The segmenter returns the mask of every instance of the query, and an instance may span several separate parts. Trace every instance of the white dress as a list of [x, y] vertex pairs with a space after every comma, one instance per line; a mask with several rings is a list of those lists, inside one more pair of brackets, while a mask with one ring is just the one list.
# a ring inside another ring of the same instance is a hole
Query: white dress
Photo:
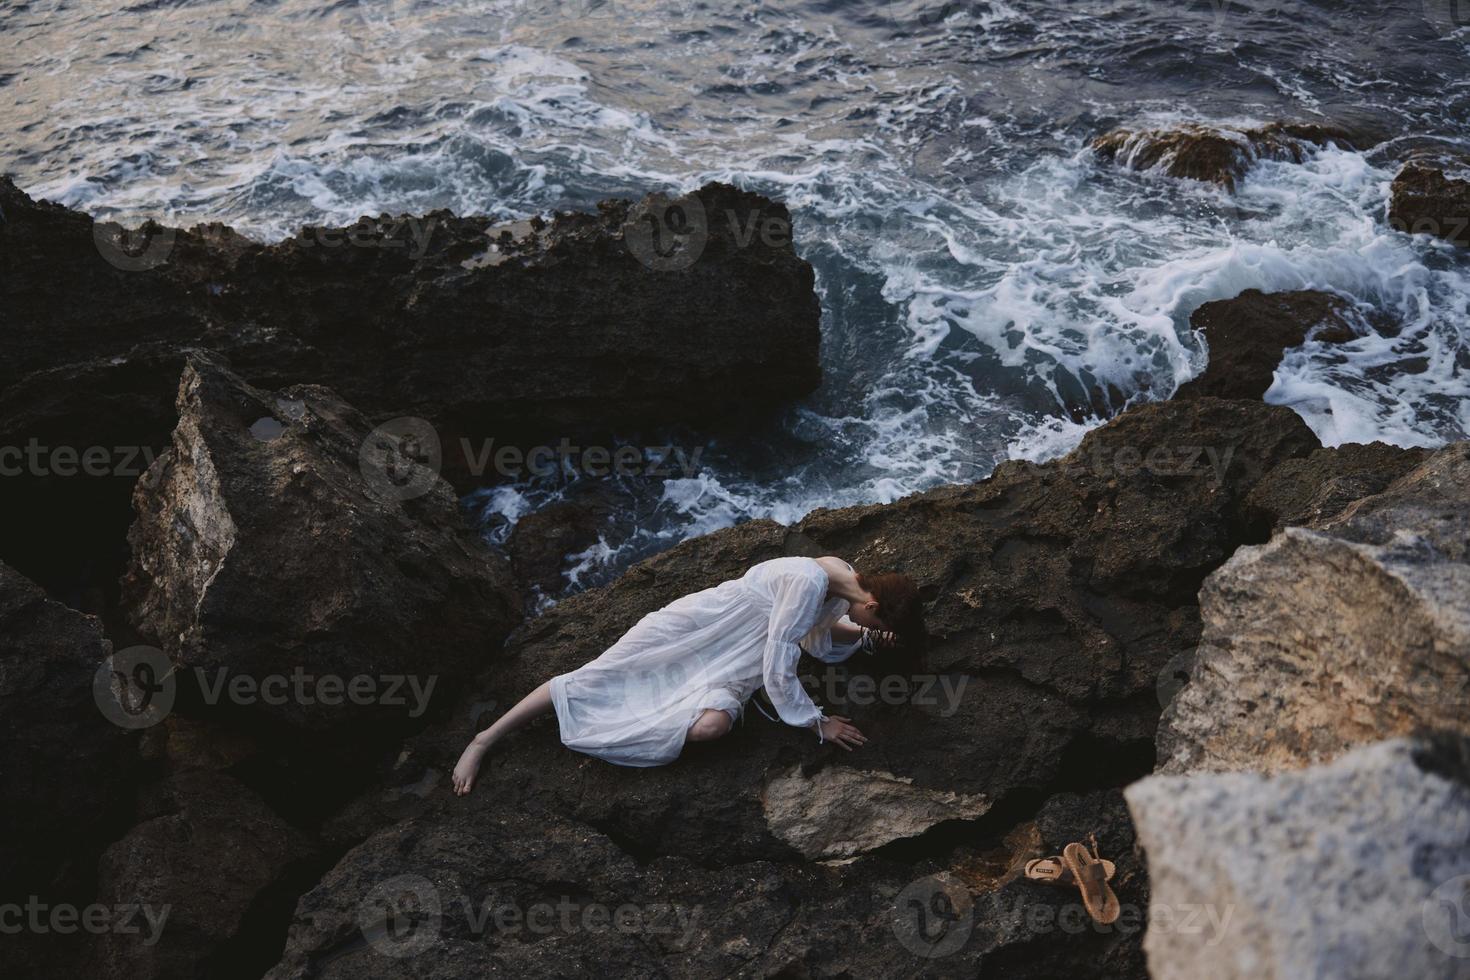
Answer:
[[599, 657], [574, 671], [552, 678], [549, 689], [564, 745], [622, 766], [654, 766], [669, 763], [681, 753], [689, 727], [707, 707], [721, 709], [738, 719], [746, 702], [763, 684], [782, 721], [803, 728], [825, 717], [803, 689], [796, 672], [802, 649], [829, 664], [843, 661], [858, 647], [857, 643], [834, 647], [830, 630], [849, 610], [846, 599], [828, 599], [829, 579], [822, 566], [810, 558], [780, 558], [755, 565], [742, 577], [682, 598], [644, 617]]

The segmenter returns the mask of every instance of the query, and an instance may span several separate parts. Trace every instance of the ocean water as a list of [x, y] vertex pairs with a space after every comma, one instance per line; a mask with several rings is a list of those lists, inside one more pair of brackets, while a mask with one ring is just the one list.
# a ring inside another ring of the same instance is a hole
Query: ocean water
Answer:
[[[1308, 345], [1287, 355], [1266, 400], [1292, 406], [1327, 444], [1376, 440], [1432, 446], [1470, 434], [1470, 261], [1446, 245], [1390, 229], [1384, 211], [1398, 160], [1412, 147], [1470, 148], [1470, 2], [1459, 0], [1253, 2], [800, 0], [719, 4], [678, 0], [343, 0], [12, 0], [0, 9], [0, 130], [6, 134], [6, 169], [27, 192], [125, 222], [222, 220], [262, 239], [279, 239], [301, 224], [444, 207], [512, 219], [721, 179], [782, 199], [794, 211], [798, 251], [815, 266], [823, 312], [825, 385], [762, 430], [698, 444], [700, 467], [669, 479], [554, 477], [488, 486], [465, 501], [499, 542], [523, 516], [567, 498], [595, 498], [608, 515], [598, 543], [567, 559], [565, 588], [593, 585], [680, 539], [758, 516], [790, 523], [816, 507], [886, 501], [942, 483], [982, 478], [1005, 457], [1052, 458], [1132, 401], [1165, 398], [1207, 360], [1187, 321], [1198, 305], [1248, 289], [1334, 289], [1362, 307], [1365, 335], [1346, 346]], [[1280, 119], [1337, 123], [1372, 133], [1378, 145], [1361, 152], [1325, 148], [1300, 164], [1260, 162], [1236, 193], [1097, 163], [1085, 142], [1115, 125], [1246, 124]], [[1068, 409], [1101, 387], [1113, 400], [1083, 417]], [[639, 445], [690, 439], [676, 432], [628, 434]], [[1368, 326], [1376, 312], [1401, 324], [1392, 336]]]

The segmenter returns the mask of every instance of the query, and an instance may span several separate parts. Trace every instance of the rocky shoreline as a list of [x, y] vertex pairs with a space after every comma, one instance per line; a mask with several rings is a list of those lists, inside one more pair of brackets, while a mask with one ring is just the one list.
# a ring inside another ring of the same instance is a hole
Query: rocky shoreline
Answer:
[[[1335, 295], [1249, 292], [1195, 312], [1211, 363], [1172, 400], [1128, 409], [1057, 461], [1003, 463], [988, 479], [879, 505], [817, 511], [791, 527], [760, 520], [687, 541], [529, 620], [520, 601], [528, 579], [552, 574], [529, 550], [511, 560], [466, 527], [455, 503], [455, 461], [427, 458], [421, 434], [390, 421], [416, 415], [441, 432], [600, 433], [660, 420], [711, 426], [727, 413], [767, 411], [817, 385], [818, 308], [783, 206], [718, 184], [684, 200], [672, 244], [639, 237], [675, 213], [661, 197], [486, 235], [488, 221], [435, 215], [444, 232], [420, 240], [408, 219], [373, 219], [363, 246], [322, 247], [319, 229], [264, 247], [222, 228], [158, 229], [120, 254], [112, 231], [0, 183], [0, 285], [7, 308], [3, 445], [151, 446], [143, 472], [69, 481], [52, 472], [0, 480], [11, 521], [0, 547], [0, 752], [10, 832], [0, 902], [167, 911], [157, 933], [46, 931], [0, 947], [6, 975], [351, 977], [580, 975], [755, 976], [1371, 976], [1378, 963], [1413, 964], [1423, 975], [1470, 976], [1439, 902], [1464, 880], [1470, 801], [1470, 443], [1430, 451], [1375, 444], [1325, 448], [1293, 411], [1260, 401], [1284, 349], [1374, 328]], [[620, 770], [564, 750], [550, 720], [512, 738], [467, 800], [449, 793], [446, 773], [470, 733], [544, 679], [584, 663], [650, 610], [774, 556], [829, 554], [914, 575], [927, 603], [932, 645], [923, 661], [802, 666], [817, 699], [851, 717], [873, 741], [851, 757], [752, 713], [728, 736], [657, 770]], [[1024, 862], [1092, 834], [1118, 868], [1119, 924], [1093, 926], [1073, 894], [1024, 879]], [[1250, 154], [1278, 153], [1318, 134], [1273, 129]], [[1396, 195], [1442, 217], [1462, 190], [1454, 191]], [[1163, 166], [1179, 140], [1147, 159], [1113, 150], [1133, 166]], [[148, 267], [148, 249], [167, 239], [168, 259]]]

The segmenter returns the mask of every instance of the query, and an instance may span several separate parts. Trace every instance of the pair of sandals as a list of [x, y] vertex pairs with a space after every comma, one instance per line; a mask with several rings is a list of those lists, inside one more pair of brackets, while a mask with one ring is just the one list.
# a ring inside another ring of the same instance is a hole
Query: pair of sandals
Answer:
[[1025, 876], [1030, 879], [1063, 886], [1075, 884], [1081, 893], [1084, 906], [1091, 917], [1100, 924], [1111, 924], [1120, 917], [1121, 906], [1109, 883], [1116, 873], [1115, 864], [1100, 857], [1095, 835], [1090, 835], [1091, 852], [1081, 843], [1068, 843], [1060, 857], [1039, 858], [1028, 861], [1025, 867]]

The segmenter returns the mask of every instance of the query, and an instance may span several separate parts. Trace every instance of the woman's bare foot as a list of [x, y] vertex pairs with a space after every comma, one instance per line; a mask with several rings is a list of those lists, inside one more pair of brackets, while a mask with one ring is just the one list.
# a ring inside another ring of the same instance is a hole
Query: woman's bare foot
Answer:
[[454, 793], [458, 796], [465, 796], [472, 790], [479, 769], [484, 756], [492, 745], [488, 740], [484, 741], [477, 737], [467, 746], [453, 770], [452, 781]]
[[467, 795], [473, 788], [477, 774], [486, 753], [504, 736], [524, 726], [539, 716], [552, 713], [551, 682], [547, 681], [523, 698], [491, 726], [477, 734], [465, 750], [453, 770], [452, 781], [454, 793], [458, 796]]

